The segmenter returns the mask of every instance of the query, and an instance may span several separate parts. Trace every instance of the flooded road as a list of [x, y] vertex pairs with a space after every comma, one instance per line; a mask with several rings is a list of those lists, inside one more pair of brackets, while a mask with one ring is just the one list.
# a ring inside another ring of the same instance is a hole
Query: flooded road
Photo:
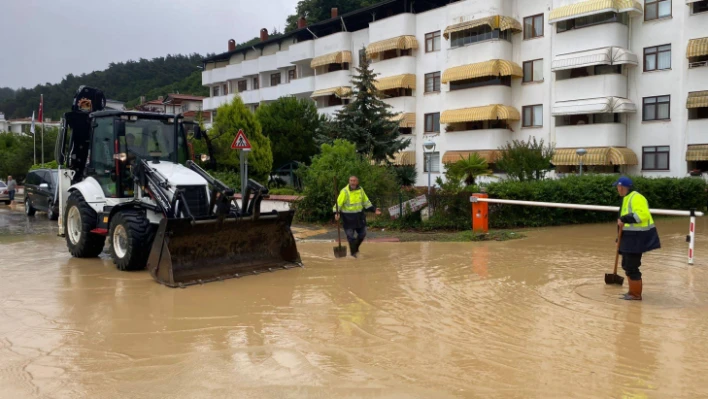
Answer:
[[563, 227], [532, 232], [523, 240], [483, 243], [364, 243], [361, 258], [334, 260], [331, 243], [298, 243], [306, 267], [181, 289], [171, 289], [155, 283], [146, 272], [118, 272], [109, 259], [80, 260], [69, 257], [63, 238], [56, 237], [56, 225], [41, 214], [28, 221], [21, 211], [0, 207], [0, 398], [571, 398], [698, 398], [708, 393], [708, 339], [708, 238], [704, 234], [708, 220], [699, 220], [695, 266], [685, 264], [687, 220], [657, 221], [664, 249], [644, 257], [644, 302], [626, 302], [617, 299], [628, 287], [605, 286], [603, 279], [614, 263], [614, 227], [609, 225]]

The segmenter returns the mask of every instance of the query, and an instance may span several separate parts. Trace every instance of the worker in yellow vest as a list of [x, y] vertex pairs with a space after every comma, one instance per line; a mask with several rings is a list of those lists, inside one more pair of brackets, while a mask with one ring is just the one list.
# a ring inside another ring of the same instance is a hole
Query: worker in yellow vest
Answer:
[[660, 248], [661, 246], [658, 234], [651, 215], [647, 199], [642, 195], [633, 189], [633, 181], [627, 177], [621, 176], [614, 184], [623, 200], [617, 227], [623, 229], [622, 237], [619, 251], [622, 256], [622, 267], [628, 277], [629, 291], [621, 298], [627, 300], [642, 300], [642, 275], [639, 269], [641, 265], [642, 254]]
[[350, 248], [351, 256], [356, 257], [359, 251], [359, 248], [366, 235], [366, 222], [365, 211], [373, 212], [377, 215], [381, 214], [380, 209], [374, 207], [363, 189], [359, 185], [359, 179], [355, 176], [349, 177], [349, 184], [341, 190], [337, 200], [337, 204], [333, 208], [336, 220], [339, 221], [340, 215], [337, 211], [337, 205], [342, 216], [344, 228]]

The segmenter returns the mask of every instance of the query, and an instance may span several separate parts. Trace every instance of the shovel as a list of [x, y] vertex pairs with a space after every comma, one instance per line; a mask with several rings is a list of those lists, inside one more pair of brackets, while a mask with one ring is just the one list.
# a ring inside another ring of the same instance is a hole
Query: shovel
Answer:
[[618, 233], [616, 254], [614, 266], [614, 272], [611, 274], [605, 274], [605, 283], [608, 285], [616, 284], [621, 286], [623, 285], [624, 277], [617, 275], [618, 262], [619, 258], [619, 251], [621, 242], [622, 234], [623, 229], [620, 226]]
[[[338, 246], [334, 247], [333, 250], [335, 258], [341, 258], [346, 257], [347, 251], [347, 247], [343, 247], [341, 243], [341, 237], [340, 220], [337, 220], [338, 238]], [[336, 210], [336, 214], [339, 215], [339, 211], [337, 199], [337, 180], [335, 176], [334, 180], [335, 200]]]

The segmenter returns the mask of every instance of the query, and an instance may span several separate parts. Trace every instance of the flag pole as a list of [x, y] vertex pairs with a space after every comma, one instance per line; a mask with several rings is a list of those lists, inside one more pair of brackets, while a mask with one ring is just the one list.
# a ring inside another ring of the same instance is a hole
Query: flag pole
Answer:
[[31, 131], [33, 138], [33, 164], [36, 164], [36, 138], [35, 125], [34, 112], [33, 110], [31, 126]]
[[42, 127], [41, 146], [41, 155], [42, 167], [44, 164], [44, 148], [43, 144], [44, 128], [44, 112], [45, 114], [43, 107], [43, 94], [41, 94], [42, 112]]

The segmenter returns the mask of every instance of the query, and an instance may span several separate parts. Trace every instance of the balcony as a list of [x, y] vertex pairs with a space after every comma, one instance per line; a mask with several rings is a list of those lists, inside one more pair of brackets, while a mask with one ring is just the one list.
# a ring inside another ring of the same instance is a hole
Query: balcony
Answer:
[[240, 64], [242, 69], [243, 76], [250, 76], [257, 75], [259, 72], [259, 60], [257, 59], [253, 59], [255, 60], [250, 60], [244, 61]]
[[222, 67], [220, 68], [215, 68], [211, 70], [202, 72], [202, 85], [208, 85], [225, 82], [227, 79], [227, 67]]
[[242, 99], [245, 104], [251, 104], [258, 103], [261, 101], [261, 97], [260, 90], [248, 90], [250, 91], [245, 91], [241, 93], [239, 93]]
[[556, 148], [605, 147], [609, 146], [616, 147], [626, 147], [626, 125], [622, 123], [609, 123], [607, 124], [594, 124], [567, 126], [560, 126], [556, 127]]
[[412, 113], [416, 112], [416, 98], [412, 96], [403, 96], [405, 97], [400, 97], [384, 99], [383, 101], [388, 104], [392, 106], [391, 112], [396, 113]]
[[279, 96], [279, 92], [278, 87], [280, 86], [273, 86], [271, 87], [265, 87], [260, 89], [260, 100], [263, 101], [272, 101], [276, 100]]
[[219, 106], [230, 103], [234, 99], [235, 95], [233, 94], [228, 94], [230, 95], [205, 98], [203, 101], [203, 110], [216, 110]]
[[281, 83], [281, 84], [277, 86], [278, 92], [278, 97], [284, 97], [292, 95], [291, 90], [291, 83]]
[[295, 94], [310, 93], [314, 91], [315, 83], [315, 77], [304, 77], [297, 79], [293, 80], [289, 83], [290, 87], [290, 93]]
[[274, 55], [261, 56], [257, 59], [258, 63], [258, 72], [276, 71], [278, 67], [277, 62], [277, 54], [272, 54]]
[[[482, 130], [459, 131], [444, 133], [441, 134], [445, 141], [443, 147], [444, 151], [441, 148], [441, 152], [453, 150], [481, 150], [496, 149], [504, 145], [511, 140], [511, 131], [506, 129], [486, 129]], [[440, 128], [444, 132], [444, 126]]]
[[704, 144], [708, 143], [708, 119], [698, 119], [694, 120], [687, 120], [687, 144], [691, 145], [694, 144]]
[[293, 63], [305, 61], [310, 60], [314, 57], [314, 53], [315, 41], [313, 40], [302, 42], [291, 45], [287, 52], [289, 53], [289, 63]]
[[226, 79], [229, 80], [234, 80], [239, 79], [243, 77], [241, 64], [231, 64], [233, 65], [228, 65], [226, 68]]
[[405, 135], [401, 135], [400, 138], [401, 140], [410, 139], [410, 143], [409, 146], [403, 151], [415, 151], [419, 149], [416, 146], [416, 135], [414, 134], [407, 134]]
[[595, 98], [612, 96], [626, 98], [627, 96], [627, 79], [624, 75], [618, 74], [608, 74], [606, 75], [598, 75], [579, 78], [559, 80], [555, 82], [555, 87], [556, 101], [564, 101]]
[[351, 86], [351, 71], [347, 70], [343, 70], [341, 71], [337, 71], [315, 76], [315, 90], [327, 89], [328, 88], [343, 86]]
[[347, 32], [338, 33], [323, 37], [315, 40], [314, 56], [320, 56], [339, 51], [351, 50], [351, 33]]
[[372, 64], [373, 69], [376, 73], [380, 74], [379, 78], [403, 74], [416, 74], [416, 57], [412, 56], [403, 56], [382, 61], [376, 62]]
[[708, 62], [704, 62], [698, 63], [689, 64], [689, 68], [687, 74], [688, 91], [695, 91], [706, 90], [708, 87]]
[[[460, 47], [447, 49], [447, 57], [448, 59], [446, 63], [447, 67], [459, 66], [487, 61], [494, 59], [512, 60], [512, 43], [502, 39], [494, 39], [492, 40], [470, 44]], [[443, 40], [443, 46], [448, 41]]]
[[381, 40], [406, 35], [416, 35], [416, 19], [414, 14], [404, 13], [376, 21], [369, 24], [369, 42], [372, 43]]
[[495, 85], [491, 86], [486, 86], [450, 91], [444, 87], [445, 93], [444, 102], [446, 110], [484, 106], [493, 104], [508, 105], [512, 105], [511, 87], [503, 85]]
[[328, 107], [318, 108], [318, 113], [326, 115], [330, 117], [334, 117], [335, 113], [340, 109], [343, 107], [340, 105], [338, 106], [332, 106]]
[[[554, 57], [559, 54], [564, 54], [584, 50], [614, 46], [625, 48], [629, 48], [628, 43], [628, 27], [620, 23], [607, 23], [568, 31], [557, 34], [553, 34], [554, 38], [553, 47]], [[546, 29], [556, 29], [555, 25], [546, 27]]]

